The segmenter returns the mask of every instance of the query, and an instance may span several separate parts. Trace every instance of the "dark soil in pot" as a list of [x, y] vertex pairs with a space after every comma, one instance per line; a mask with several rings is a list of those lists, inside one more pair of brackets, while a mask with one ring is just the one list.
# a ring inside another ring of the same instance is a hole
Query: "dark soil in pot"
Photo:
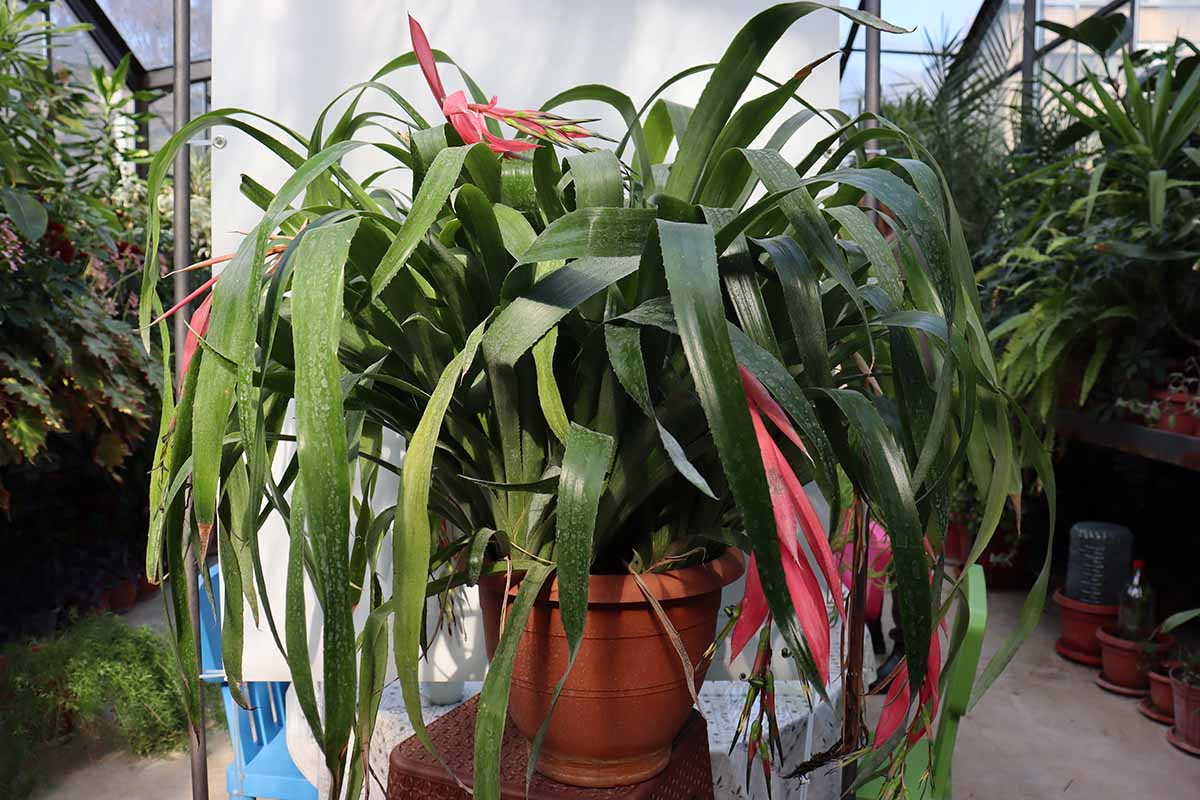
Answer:
[[[539, 757], [537, 771], [563, 784], [604, 788], [637, 783], [659, 774], [669, 763], [672, 742], [687, 719], [693, 705], [680, 660], [660, 620], [631, 575], [595, 575], [590, 578], [588, 621], [578, 657], [559, 699]], [[567, 665], [568, 652], [559, 614], [556, 583], [541, 594], [526, 625], [517, 652], [512, 678], [509, 713], [513, 723], [525, 738], [532, 740], [548, 713], [553, 689]], [[719, 558], [706, 564], [642, 577], [649, 591], [656, 597], [681, 637], [692, 664], [698, 663], [714, 636], [722, 588], [744, 572], [742, 556], [731, 549]], [[495, 649], [504, 575], [480, 582], [480, 593], [489, 658]], [[705, 677], [701, 671], [695, 676], [697, 690]]]

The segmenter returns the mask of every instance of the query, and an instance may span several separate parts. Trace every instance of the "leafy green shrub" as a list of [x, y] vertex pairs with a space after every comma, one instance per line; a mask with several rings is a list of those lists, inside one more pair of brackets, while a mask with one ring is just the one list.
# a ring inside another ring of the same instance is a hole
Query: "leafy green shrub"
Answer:
[[[146, 355], [131, 345], [131, 325], [117, 321], [137, 307], [130, 277], [141, 272], [140, 249], [128, 242], [143, 234], [146, 188], [135, 172], [135, 161], [146, 156], [119, 134], [146, 118], [129, 112], [124, 85], [127, 62], [110, 72], [97, 68], [86, 83], [65, 70], [52, 71], [39, 44], [67, 31], [51, 28], [40, 16], [45, 4], [20, 5], [4, 0], [0, 5], [0, 112], [5, 122], [0, 134], [0, 459], [0, 467], [30, 461], [50, 447], [49, 434], [71, 432], [86, 435], [96, 463], [115, 471], [143, 437], [156, 404]], [[9, 499], [0, 474], [0, 510], [8, 511]]]
[[175, 661], [164, 639], [148, 627], [133, 628], [112, 615], [86, 617], [55, 639], [32, 645], [23, 644], [6, 647], [0, 682], [0, 795], [12, 798], [30, 790], [37, 776], [28, 774], [39, 750], [74, 732], [89, 739], [107, 735], [115, 729], [126, 748], [142, 757], [180, 748], [185, 742], [186, 720], [179, 700]]
[[1010, 178], [990, 238], [977, 254], [978, 276], [991, 295], [991, 338], [1004, 349], [998, 365], [1007, 390], [1045, 420], [1058, 400], [1083, 406], [1095, 386], [1103, 386], [1106, 405], [1123, 393], [1138, 394], [1122, 385], [1151, 369], [1145, 354], [1154, 353], [1156, 362], [1193, 354], [1200, 343], [1194, 332], [1200, 328], [1200, 201], [1194, 189], [1200, 179], [1200, 139], [1195, 132], [1200, 121], [1200, 59], [1193, 44], [1180, 39], [1163, 52], [1120, 53], [1119, 64], [1070, 85], [1051, 74], [1046, 81], [1052, 100], [1043, 111], [1036, 144], [1013, 154], [1009, 164]]

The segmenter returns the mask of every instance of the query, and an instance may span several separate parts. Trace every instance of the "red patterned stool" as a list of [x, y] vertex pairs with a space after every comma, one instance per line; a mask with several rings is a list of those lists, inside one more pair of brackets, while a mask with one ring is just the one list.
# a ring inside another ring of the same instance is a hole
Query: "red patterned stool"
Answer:
[[[695, 711], [675, 741], [669, 766], [657, 777], [636, 785], [601, 789], [565, 786], [535, 772], [529, 788], [528, 800], [704, 800], [714, 800], [707, 731], [704, 719]], [[396, 747], [391, 753], [387, 794], [388, 800], [460, 800], [471, 796], [458, 787], [413, 735]], [[429, 725], [429, 735], [449, 767], [468, 786], [472, 784], [475, 722], [478, 698], [474, 697]], [[501, 760], [501, 792], [503, 800], [525, 800], [525, 775], [529, 746], [510, 722], [505, 727]]]

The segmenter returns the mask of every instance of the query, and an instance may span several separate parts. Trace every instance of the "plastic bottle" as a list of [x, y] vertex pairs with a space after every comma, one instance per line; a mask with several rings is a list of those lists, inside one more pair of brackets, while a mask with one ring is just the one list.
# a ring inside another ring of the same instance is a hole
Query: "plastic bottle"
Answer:
[[1118, 627], [1121, 635], [1126, 639], [1137, 640], [1148, 638], [1155, 626], [1154, 607], [1154, 593], [1144, 574], [1144, 561], [1134, 560], [1132, 574], [1122, 593], [1119, 604]]

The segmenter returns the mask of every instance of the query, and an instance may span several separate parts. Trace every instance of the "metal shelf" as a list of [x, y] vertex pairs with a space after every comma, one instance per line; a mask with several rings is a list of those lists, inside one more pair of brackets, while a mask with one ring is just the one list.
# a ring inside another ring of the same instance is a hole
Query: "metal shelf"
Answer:
[[1061, 437], [1146, 458], [1200, 472], [1200, 437], [1196, 437], [1157, 430], [1134, 424], [1101, 420], [1081, 413], [1059, 409], [1055, 414], [1055, 428]]

